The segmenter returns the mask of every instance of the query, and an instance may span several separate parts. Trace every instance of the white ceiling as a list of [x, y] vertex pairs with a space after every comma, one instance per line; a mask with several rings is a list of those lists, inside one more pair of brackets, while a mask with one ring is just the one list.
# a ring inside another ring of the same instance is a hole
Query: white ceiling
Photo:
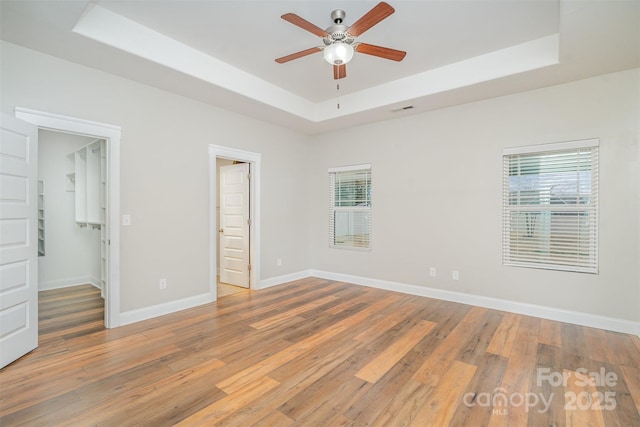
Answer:
[[[347, 27], [376, 5], [377, 1], [249, 1], [185, 0], [155, 1], [76, 0], [70, 1], [1, 0], [1, 36], [4, 40], [264, 120], [312, 133], [382, 120], [627, 69], [640, 67], [640, 1], [472, 0], [389, 1], [396, 12], [360, 36], [357, 41], [408, 51], [405, 59], [400, 63], [358, 53], [347, 67], [347, 78], [339, 81], [339, 92], [329, 64], [318, 53], [283, 64], [274, 63], [275, 58], [322, 44], [320, 38], [279, 18], [283, 13], [292, 12], [324, 29], [331, 24], [331, 10], [345, 9]], [[410, 104], [415, 108], [396, 113], [391, 111]]]

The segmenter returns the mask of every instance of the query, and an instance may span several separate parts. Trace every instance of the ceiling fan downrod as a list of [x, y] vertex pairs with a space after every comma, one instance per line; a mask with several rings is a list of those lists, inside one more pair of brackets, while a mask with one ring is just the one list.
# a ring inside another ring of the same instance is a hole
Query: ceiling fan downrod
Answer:
[[332, 21], [336, 24], [342, 24], [343, 21], [346, 15], [345, 11], [340, 9], [336, 9], [331, 13], [331, 17]]

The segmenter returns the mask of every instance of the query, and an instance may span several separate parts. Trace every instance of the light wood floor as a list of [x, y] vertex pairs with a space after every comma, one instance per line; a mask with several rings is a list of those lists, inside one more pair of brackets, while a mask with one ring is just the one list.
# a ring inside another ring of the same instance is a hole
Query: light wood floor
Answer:
[[231, 285], [226, 283], [220, 282], [219, 276], [217, 276], [217, 296], [218, 298], [226, 296], [235, 294], [241, 292], [248, 292], [249, 289], [238, 286]]
[[[101, 329], [97, 290], [86, 288], [50, 292], [41, 297], [40, 347], [0, 372], [0, 425], [56, 426], [60, 425], [149, 426], [181, 425], [270, 426], [406, 425], [427, 426], [640, 426], [640, 341], [638, 337], [431, 299], [311, 278], [259, 291], [239, 293], [204, 306], [110, 330]], [[84, 307], [66, 315], [63, 306], [76, 298], [84, 300]]]

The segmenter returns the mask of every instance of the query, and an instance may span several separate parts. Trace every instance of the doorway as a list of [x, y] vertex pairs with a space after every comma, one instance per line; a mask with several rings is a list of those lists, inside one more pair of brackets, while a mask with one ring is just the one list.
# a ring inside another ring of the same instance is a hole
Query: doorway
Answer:
[[[259, 246], [260, 212], [259, 194], [260, 188], [260, 154], [210, 144], [209, 151], [210, 179], [210, 233], [210, 288], [213, 301], [218, 297], [248, 289], [257, 289], [259, 274], [260, 251]], [[226, 204], [222, 188], [225, 181], [231, 184]], [[233, 285], [240, 285], [240, 289], [224, 286], [226, 281]], [[243, 214], [238, 210], [247, 210]]]
[[[38, 129], [38, 263], [39, 317], [39, 329], [41, 333], [53, 326], [56, 330], [68, 323], [80, 328], [83, 320], [94, 322], [94, 316], [78, 315], [83, 306], [84, 295], [91, 296], [96, 292], [81, 291], [88, 286], [99, 291], [100, 300], [91, 303], [93, 313], [101, 313], [101, 324], [104, 325], [104, 303], [106, 283], [107, 263], [106, 237], [108, 233], [106, 219], [106, 141], [98, 138], [43, 129]], [[76, 298], [72, 298], [76, 294], [81, 294]]]
[[217, 158], [216, 165], [218, 181], [216, 198], [217, 238], [218, 255], [217, 260], [217, 293], [218, 297], [226, 296], [245, 291], [249, 287], [250, 269], [250, 205], [251, 201], [249, 195], [250, 171], [250, 164], [229, 159]]
[[[104, 141], [105, 186], [104, 197], [104, 233], [102, 237], [104, 241], [104, 283], [103, 287], [104, 297], [104, 325], [108, 328], [113, 328], [120, 325], [120, 305], [119, 296], [120, 285], [119, 222], [120, 212], [119, 203], [120, 197], [119, 193], [120, 171], [119, 155], [121, 130], [116, 126], [70, 117], [18, 107], [14, 110], [16, 118], [36, 125], [39, 130], [55, 131], [78, 136], [82, 136]], [[44, 245], [46, 254], [46, 239]], [[89, 224], [88, 218], [85, 223]]]

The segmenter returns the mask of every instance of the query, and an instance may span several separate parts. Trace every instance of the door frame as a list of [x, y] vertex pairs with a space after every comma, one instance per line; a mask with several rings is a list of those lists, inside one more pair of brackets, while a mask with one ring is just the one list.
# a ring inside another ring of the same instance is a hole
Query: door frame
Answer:
[[106, 198], [107, 210], [106, 214], [107, 234], [107, 280], [105, 284], [105, 328], [114, 328], [120, 326], [120, 230], [119, 226], [120, 210], [120, 152], [121, 128], [118, 126], [24, 108], [16, 106], [15, 111], [16, 118], [34, 124], [41, 129], [94, 137], [106, 140], [107, 190]]
[[217, 221], [216, 198], [218, 189], [216, 163], [217, 158], [239, 161], [249, 163], [251, 178], [249, 183], [250, 215], [251, 223], [249, 234], [249, 256], [251, 267], [249, 289], [258, 289], [260, 274], [260, 190], [261, 164], [261, 154], [212, 144], [209, 147], [209, 207], [210, 211], [209, 234], [209, 240], [210, 254], [209, 258], [210, 280], [210, 294], [213, 301], [217, 300], [217, 263], [218, 251], [216, 240], [218, 230], [216, 226]]

